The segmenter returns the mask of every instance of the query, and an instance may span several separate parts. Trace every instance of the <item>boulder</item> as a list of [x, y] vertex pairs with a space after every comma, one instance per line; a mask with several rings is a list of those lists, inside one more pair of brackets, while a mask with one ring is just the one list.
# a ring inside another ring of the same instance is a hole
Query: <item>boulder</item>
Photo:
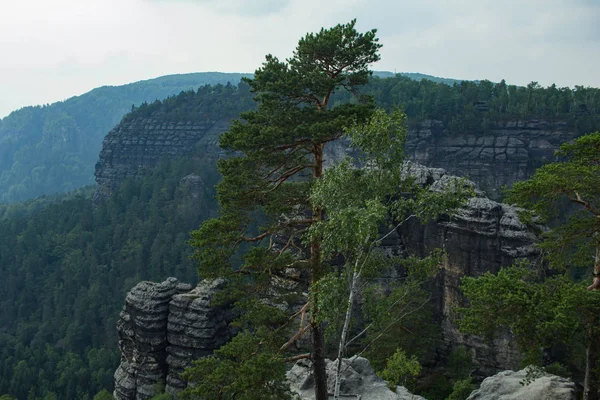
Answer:
[[527, 370], [524, 369], [517, 372], [510, 370], [501, 372], [485, 379], [481, 384], [480, 388], [471, 393], [467, 400], [576, 400], [578, 396], [576, 384], [571, 380], [554, 375], [546, 374], [536, 379], [530, 383], [525, 384]]
[[[376, 375], [368, 360], [362, 357], [353, 357], [342, 361], [342, 371], [340, 390], [343, 399], [354, 400], [426, 400], [422, 397], [413, 394], [403, 387], [398, 386], [394, 392], [389, 388], [386, 382]], [[292, 391], [299, 395], [302, 400], [311, 400], [315, 399], [314, 390], [314, 382], [311, 362], [307, 360], [299, 360], [292, 368], [287, 375]], [[329, 393], [333, 393], [335, 381], [336, 361], [326, 360]]]

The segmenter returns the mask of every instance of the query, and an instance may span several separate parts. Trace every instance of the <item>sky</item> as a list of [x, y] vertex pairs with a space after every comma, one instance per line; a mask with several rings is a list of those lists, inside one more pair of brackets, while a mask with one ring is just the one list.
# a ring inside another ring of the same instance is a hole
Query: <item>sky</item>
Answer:
[[226, 0], [0, 0], [0, 118], [21, 107], [60, 101], [104, 85], [119, 85], [169, 74], [210, 71], [235, 72], [253, 72], [269, 53], [282, 59], [290, 56], [299, 38], [306, 34], [357, 18], [357, 30], [378, 29], [382, 59], [372, 69], [402, 72], [418, 72], [447, 78], [505, 80], [510, 84], [525, 85], [534, 80], [545, 86], [555, 83], [560, 87], [578, 85], [600, 87], [600, 0]]

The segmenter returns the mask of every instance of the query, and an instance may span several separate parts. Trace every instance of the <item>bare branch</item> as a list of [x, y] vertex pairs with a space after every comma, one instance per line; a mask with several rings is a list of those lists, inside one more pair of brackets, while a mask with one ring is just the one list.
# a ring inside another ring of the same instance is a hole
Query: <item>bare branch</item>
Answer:
[[311, 354], [309, 353], [304, 353], [306, 354], [301, 354], [296, 356], [290, 357], [283, 359], [284, 362], [294, 362], [303, 359], [311, 359]]
[[298, 332], [283, 345], [280, 347], [279, 352], [283, 352], [284, 351], [290, 346], [302, 337], [307, 331], [310, 327], [310, 325], [304, 325], [306, 326], [300, 328]]
[[254, 237], [247, 237], [243, 235], [240, 235], [240, 240], [244, 241], [245, 242], [254, 242], [259, 241], [263, 239], [273, 233], [266, 231], [268, 232], [264, 232], [264, 233]]

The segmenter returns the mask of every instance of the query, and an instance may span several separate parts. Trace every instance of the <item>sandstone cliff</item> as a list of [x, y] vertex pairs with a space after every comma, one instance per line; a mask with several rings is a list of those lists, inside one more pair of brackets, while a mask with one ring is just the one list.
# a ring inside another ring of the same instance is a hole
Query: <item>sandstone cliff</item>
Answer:
[[[409, 131], [406, 148], [408, 157], [419, 164], [442, 168], [455, 175], [468, 177], [479, 185], [490, 198], [497, 200], [501, 198], [500, 188], [526, 178], [532, 174], [535, 168], [553, 159], [555, 152], [559, 145], [576, 137], [576, 133], [564, 123], [552, 123], [536, 120], [499, 122], [492, 124], [487, 134], [472, 134], [467, 132], [453, 136], [440, 121], [425, 121]], [[200, 154], [207, 159], [206, 166], [216, 174], [215, 162], [222, 153], [218, 145], [218, 136], [227, 130], [232, 118], [207, 118], [199, 122], [186, 121], [164, 122], [158, 113], [155, 117], [126, 120], [109, 132], [104, 140], [95, 173], [98, 186], [95, 201], [108, 195], [127, 177], [139, 177], [163, 161]], [[343, 147], [333, 146], [331, 151], [336, 159]]]
[[156, 394], [157, 386], [165, 384], [166, 393], [175, 393], [186, 387], [179, 374], [194, 360], [210, 354], [230, 339], [232, 334], [228, 324], [234, 318], [227, 308], [213, 304], [213, 296], [223, 285], [224, 281], [202, 282], [192, 289], [190, 285], [178, 283], [175, 278], [170, 278], [161, 283], [142, 282], [135, 286], [127, 295], [126, 302], [117, 325], [121, 362], [115, 374], [115, 390], [113, 395], [116, 400], [147, 400]]
[[409, 132], [406, 148], [409, 158], [422, 165], [443, 168], [455, 175], [468, 177], [479, 185], [490, 198], [497, 200], [501, 197], [500, 189], [504, 185], [510, 185], [519, 180], [523, 180], [530, 176], [537, 167], [554, 159], [554, 153], [562, 143], [573, 139], [578, 135], [565, 123], [550, 123], [546, 121], [535, 120], [494, 122], [486, 134], [473, 134], [466, 132], [452, 136], [440, 121], [426, 121]]
[[[444, 353], [459, 345], [465, 345], [472, 353], [474, 363], [477, 369], [474, 374], [483, 377], [505, 369], [519, 368], [520, 357], [515, 344], [509, 335], [500, 335], [492, 347], [477, 337], [466, 336], [459, 332], [454, 322], [455, 318], [454, 308], [465, 303], [459, 288], [460, 279], [464, 276], [477, 276], [489, 271], [496, 273], [502, 266], [509, 266], [519, 259], [529, 259], [534, 261], [540, 256], [534, 245], [537, 240], [541, 227], [524, 225], [520, 220], [516, 208], [487, 198], [483, 192], [477, 190], [475, 196], [451, 218], [445, 217], [425, 225], [413, 220], [401, 227], [398, 232], [399, 240], [410, 254], [424, 255], [434, 248], [444, 248], [447, 254], [441, 266], [432, 289], [435, 313], [441, 325], [444, 347], [440, 350]], [[428, 168], [413, 164], [411, 168], [411, 174], [417, 176], [422, 184], [430, 184], [433, 191], [438, 185], [442, 185], [449, 176], [442, 168]]]
[[227, 130], [230, 124], [231, 119], [222, 119], [218, 120], [206, 119], [200, 122], [182, 121], [176, 123], [166, 122], [161, 122], [160, 118], [138, 118], [130, 121], [124, 121], [108, 133], [104, 140], [95, 171], [96, 180], [98, 187], [95, 197], [95, 202], [109, 195], [126, 178], [139, 178], [161, 162], [201, 154], [206, 160], [206, 164], [214, 169], [220, 153], [218, 145], [218, 136]]
[[[519, 367], [520, 356], [509, 335], [500, 336], [492, 346], [475, 337], [468, 337], [459, 332], [454, 322], [454, 307], [465, 302], [458, 288], [461, 276], [482, 274], [487, 271], [495, 272], [521, 258], [536, 259], [539, 252], [533, 247], [540, 227], [526, 225], [519, 221], [516, 208], [488, 199], [480, 190], [476, 194], [453, 218], [445, 217], [423, 226], [417, 220], [401, 226], [396, 235], [388, 237], [383, 245], [396, 254], [406, 252], [423, 255], [435, 248], [445, 248], [447, 255], [431, 288], [435, 317], [442, 328], [444, 345], [439, 350], [441, 359], [457, 345], [464, 345], [470, 350], [476, 367], [475, 375], [484, 377], [505, 369]], [[118, 326], [122, 358], [120, 367], [115, 374], [116, 398], [120, 400], [148, 399], [156, 383], [164, 381], [168, 392], [175, 392], [186, 386], [178, 376], [192, 360], [210, 353], [230, 338], [232, 332], [226, 326], [231, 317], [227, 310], [211, 305], [211, 297], [221, 283], [202, 283], [194, 290], [171, 279], [159, 284], [148, 282], [139, 283], [128, 295]], [[433, 190], [442, 186], [452, 177], [442, 169], [424, 167], [410, 163], [407, 171]]]

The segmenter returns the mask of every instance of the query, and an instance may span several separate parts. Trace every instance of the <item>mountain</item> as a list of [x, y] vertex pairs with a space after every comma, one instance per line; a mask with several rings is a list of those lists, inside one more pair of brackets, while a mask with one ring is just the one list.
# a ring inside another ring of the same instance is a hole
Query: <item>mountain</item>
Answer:
[[[235, 86], [242, 77], [252, 77], [247, 73], [233, 73], [205, 72], [164, 76], [120, 86], [104, 86], [64, 101], [42, 106], [23, 107], [0, 120], [0, 203], [10, 203], [50, 194], [65, 192], [93, 183], [93, 169], [104, 137], [132, 107], [173, 96], [183, 91], [196, 90], [199, 86], [231, 83]], [[399, 73], [415, 81], [426, 80], [451, 85], [462, 81], [415, 73]], [[395, 77], [394, 72], [378, 71], [374, 75], [382, 78]]]
[[170, 75], [120, 86], [104, 86], [67, 100], [49, 105], [26, 107], [13, 112], [8, 116], [0, 120], [0, 204], [20, 201], [42, 195], [64, 192], [93, 183], [93, 169], [105, 135], [133, 106], [178, 94], [183, 91], [196, 90], [199, 86], [230, 83], [237, 84], [243, 76], [251, 76], [250, 74], [236, 73], [206, 72], [176, 75]]
[[[214, 185], [219, 178], [214, 161], [220, 156], [217, 144], [218, 133], [227, 128], [230, 120], [254, 105], [247, 85], [213, 85], [134, 108], [104, 139], [97, 168], [98, 187], [81, 189], [77, 193], [0, 206], [0, 334], [0, 395], [7, 393], [21, 399], [89, 399], [103, 388], [111, 390], [119, 357], [115, 327], [126, 293], [141, 280], [161, 281], [171, 276], [192, 284], [198, 279], [187, 243], [190, 231], [215, 212]], [[377, 103], [388, 110], [399, 105], [408, 113], [409, 139], [406, 146], [409, 157], [470, 175], [488, 186], [526, 177], [534, 168], [549, 159], [557, 142], [600, 127], [600, 90], [589, 88], [566, 89], [515, 86], [484, 81], [478, 84], [465, 81], [452, 86], [424, 79], [416, 81], [404, 76], [374, 79], [362, 92], [374, 95]], [[465, 265], [465, 273], [498, 268], [514, 256], [501, 246], [509, 239], [514, 220], [502, 205], [477, 199], [472, 210], [463, 215], [461, 226], [431, 225], [422, 229], [415, 226], [400, 235], [414, 237], [407, 243], [416, 252], [445, 242], [454, 249], [444, 275], [439, 277], [436, 305], [456, 298], [456, 285]], [[20, 120], [25, 126], [43, 113], [25, 110]], [[353, 101], [349, 94], [337, 93], [332, 102]], [[92, 192], [100, 193], [94, 205]]]
[[[373, 75], [382, 78], [391, 78], [397, 75], [403, 76], [411, 79], [417, 81], [423, 80], [427, 80], [438, 83], [443, 83], [449, 85], [460, 84], [463, 80], [456, 79], [450, 78], [446, 78], [438, 77], [430, 75], [418, 73], [405, 72], [395, 73], [387, 71], [374, 71]], [[478, 81], [472, 81], [475, 82], [480, 82]]]

